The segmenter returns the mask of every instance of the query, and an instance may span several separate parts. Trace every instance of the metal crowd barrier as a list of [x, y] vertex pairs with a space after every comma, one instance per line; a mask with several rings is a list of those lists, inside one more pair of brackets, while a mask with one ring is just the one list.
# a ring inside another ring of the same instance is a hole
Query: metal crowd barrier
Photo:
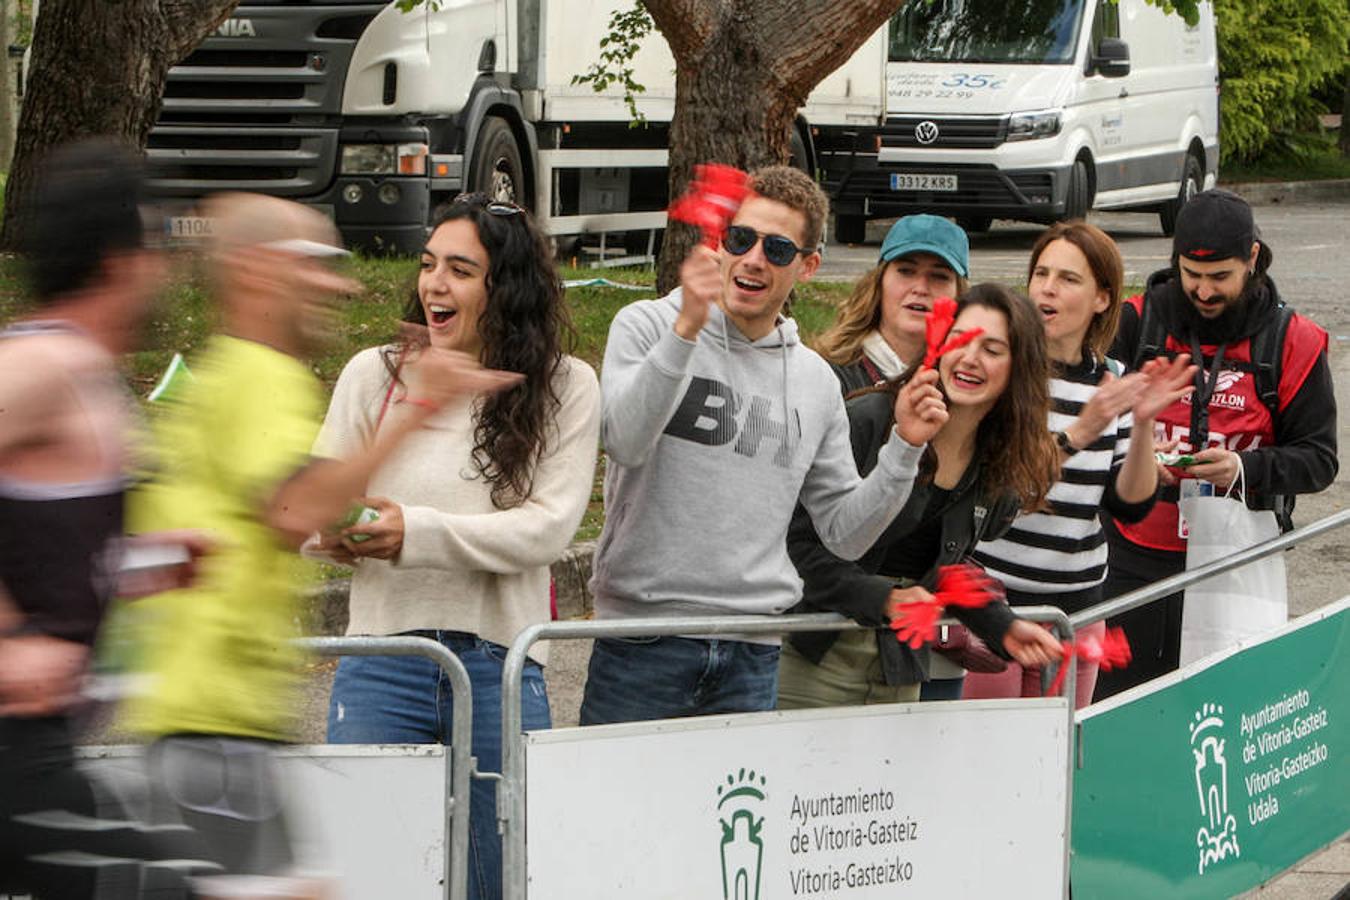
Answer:
[[1196, 569], [1183, 572], [1091, 607], [1071, 616], [1070, 621], [1075, 629], [1122, 614], [1156, 601], [1212, 576], [1227, 572], [1281, 551], [1350, 523], [1350, 508], [1296, 529], [1275, 538], [1204, 565]]
[[472, 714], [472, 694], [468, 673], [459, 659], [441, 644], [428, 638], [405, 636], [353, 636], [349, 637], [316, 637], [301, 639], [296, 642], [307, 651], [326, 656], [380, 656], [401, 655], [420, 656], [436, 662], [446, 674], [450, 682], [454, 712], [451, 727], [451, 744], [445, 751], [447, 789], [445, 800], [446, 837], [444, 871], [444, 896], [449, 900], [464, 900], [468, 895], [468, 852], [471, 778], [476, 774], [476, 761], [471, 752]]
[[[530, 626], [520, 633], [511, 646], [503, 666], [502, 689], [502, 769], [498, 787], [498, 818], [502, 841], [503, 896], [508, 900], [524, 900], [526, 893], [525, 803], [526, 781], [521, 711], [523, 670], [529, 649], [540, 640], [696, 635], [704, 636], [789, 633], [794, 632], [864, 630], [868, 628], [834, 613], [797, 615], [658, 618], [546, 623]], [[1073, 640], [1074, 624], [1063, 611], [1052, 606], [1018, 607], [1018, 616], [1029, 620], [1050, 623], [1062, 640]], [[1067, 791], [1072, 791], [1072, 770], [1074, 762], [1074, 708], [1076, 665], [1068, 664], [1062, 693], [1067, 699]], [[1072, 799], [1071, 792], [1066, 798], [1065, 835], [1070, 834]], [[1063, 896], [1068, 897], [1069, 858], [1065, 853], [1063, 876]], [[943, 619], [940, 624], [957, 624], [955, 619]]]

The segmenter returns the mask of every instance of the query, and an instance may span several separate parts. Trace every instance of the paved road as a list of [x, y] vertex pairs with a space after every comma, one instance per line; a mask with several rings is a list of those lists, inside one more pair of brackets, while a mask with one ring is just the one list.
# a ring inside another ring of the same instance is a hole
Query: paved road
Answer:
[[[1346, 240], [1350, 218], [1350, 202], [1256, 207], [1257, 222], [1274, 253], [1272, 273], [1287, 300], [1344, 340], [1350, 340], [1350, 305], [1342, 301], [1346, 284], [1350, 284], [1350, 246]], [[1171, 241], [1161, 235], [1156, 214], [1103, 213], [1091, 215], [1091, 221], [1109, 233], [1120, 245], [1125, 263], [1127, 284], [1141, 285], [1150, 273], [1169, 264]], [[998, 221], [988, 233], [972, 235], [972, 273], [976, 279], [1019, 282], [1025, 278], [1027, 255], [1042, 227], [1033, 224]], [[852, 280], [874, 263], [889, 220], [869, 223], [867, 243], [859, 245], [828, 244], [818, 277], [834, 280]]]

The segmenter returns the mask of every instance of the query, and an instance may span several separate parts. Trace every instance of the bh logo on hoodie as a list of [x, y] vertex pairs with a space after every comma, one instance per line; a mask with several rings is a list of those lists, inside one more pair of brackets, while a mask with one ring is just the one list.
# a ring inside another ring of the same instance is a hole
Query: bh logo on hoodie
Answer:
[[802, 431], [799, 417], [795, 409], [791, 411], [791, 420], [795, 434], [790, 435], [787, 421], [774, 418], [774, 404], [767, 398], [751, 394], [743, 424], [738, 420], [746, 405], [728, 385], [712, 379], [693, 376], [684, 396], [665, 429], [666, 435], [710, 446], [723, 446], [735, 440], [733, 451], [739, 455], [750, 458], [758, 456], [766, 443], [774, 448], [773, 465], [785, 468], [789, 466], [793, 451], [800, 443]]

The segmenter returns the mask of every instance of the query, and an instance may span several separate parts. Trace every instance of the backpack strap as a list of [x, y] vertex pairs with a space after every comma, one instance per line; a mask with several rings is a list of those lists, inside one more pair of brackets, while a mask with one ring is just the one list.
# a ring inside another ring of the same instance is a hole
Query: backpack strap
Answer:
[[1284, 345], [1290, 322], [1294, 314], [1293, 309], [1281, 300], [1277, 308], [1276, 327], [1263, 329], [1251, 338], [1250, 352], [1256, 388], [1261, 401], [1269, 410], [1273, 419], [1278, 413], [1280, 406], [1279, 387]]
[[1149, 297], [1146, 292], [1141, 299], [1139, 328], [1135, 351], [1129, 366], [1132, 371], [1137, 371], [1144, 362], [1157, 357], [1167, 355], [1166, 348], [1167, 333], [1165, 324], [1154, 308], [1155, 304], [1149, 302]]

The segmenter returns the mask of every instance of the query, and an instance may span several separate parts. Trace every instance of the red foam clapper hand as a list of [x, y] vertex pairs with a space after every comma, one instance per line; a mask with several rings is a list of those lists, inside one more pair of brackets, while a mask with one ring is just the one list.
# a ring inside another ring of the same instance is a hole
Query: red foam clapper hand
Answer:
[[695, 166], [695, 173], [685, 194], [669, 207], [669, 215], [672, 219], [701, 228], [703, 243], [713, 249], [717, 248], [726, 229], [742, 203], [751, 192], [748, 174], [737, 168], [722, 164], [708, 163]]
[[1062, 688], [1068, 666], [1076, 659], [1098, 664], [1103, 671], [1127, 667], [1132, 659], [1132, 652], [1123, 628], [1116, 627], [1107, 629], [1104, 635], [1099, 639], [1094, 636], [1087, 636], [1073, 642], [1062, 642], [1064, 657], [1048, 692], [1048, 696], [1058, 695]]
[[939, 571], [936, 591], [931, 600], [897, 604], [890, 625], [899, 641], [917, 650], [923, 643], [936, 641], [937, 636], [937, 622], [946, 607], [980, 608], [1001, 598], [1003, 593], [1000, 585], [979, 567], [968, 563], [942, 566]]
[[949, 340], [947, 339], [955, 320], [957, 308], [956, 301], [948, 297], [940, 297], [935, 301], [933, 309], [926, 316], [926, 349], [923, 366], [933, 367], [943, 355], [968, 344], [982, 333], [982, 329], [977, 328], [963, 333]]

